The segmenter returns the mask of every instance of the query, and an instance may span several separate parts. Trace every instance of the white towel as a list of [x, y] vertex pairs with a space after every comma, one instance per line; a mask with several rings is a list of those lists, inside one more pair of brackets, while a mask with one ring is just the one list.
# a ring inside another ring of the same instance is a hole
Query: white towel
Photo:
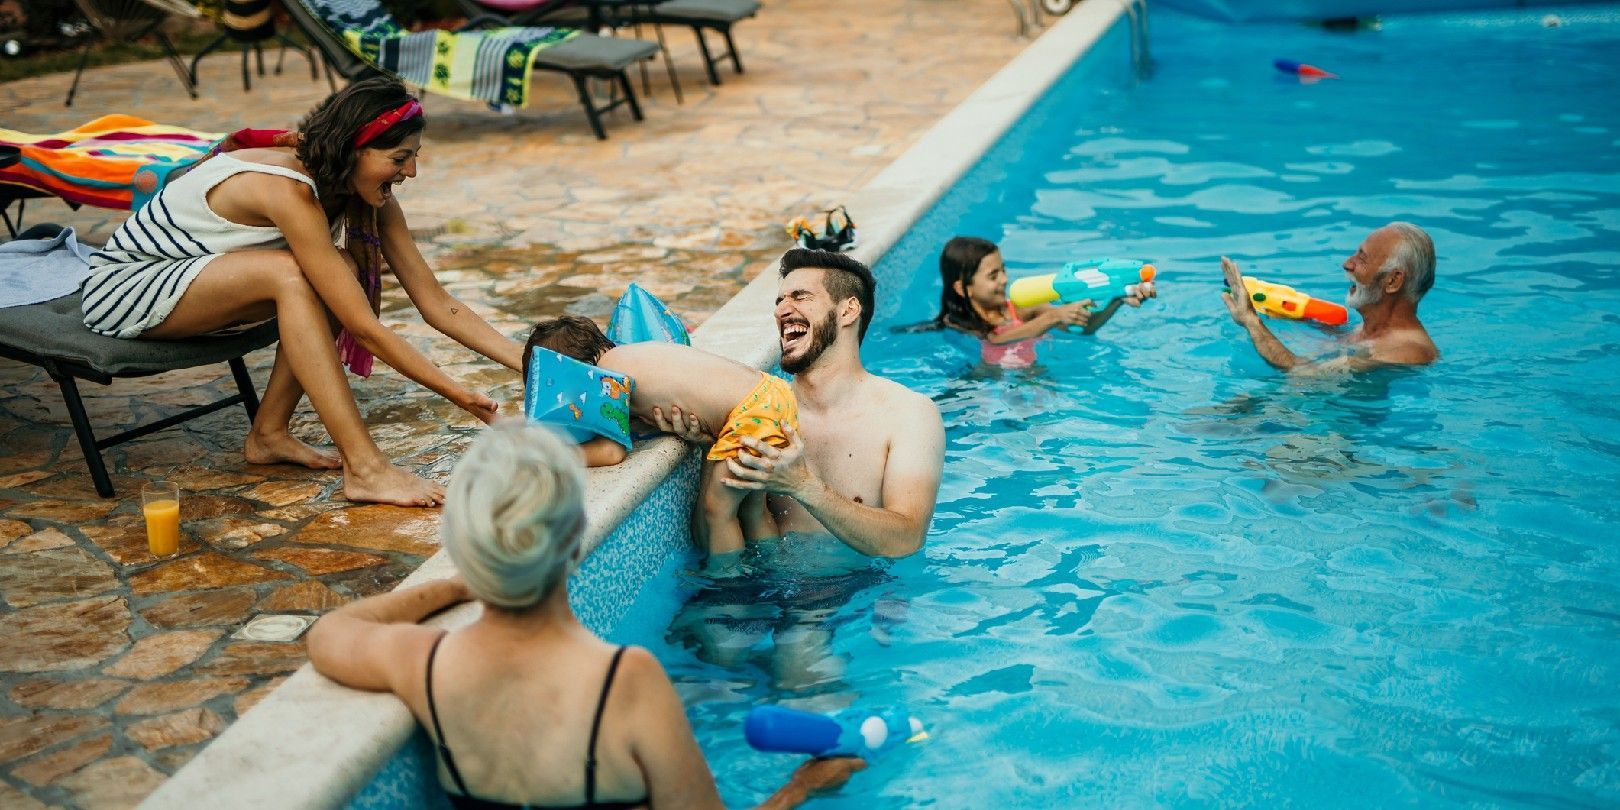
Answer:
[[71, 228], [65, 228], [53, 238], [10, 241], [0, 245], [0, 309], [38, 303], [75, 293], [90, 274], [90, 249], [82, 245]]

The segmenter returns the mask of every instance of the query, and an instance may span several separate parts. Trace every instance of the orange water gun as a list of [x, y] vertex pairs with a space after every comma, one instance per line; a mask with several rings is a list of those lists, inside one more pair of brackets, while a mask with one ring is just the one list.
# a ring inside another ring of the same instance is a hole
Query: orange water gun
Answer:
[[1291, 319], [1306, 319], [1330, 326], [1344, 325], [1348, 320], [1348, 312], [1343, 306], [1307, 295], [1290, 287], [1244, 276], [1242, 280], [1246, 291], [1255, 309], [1269, 316]]

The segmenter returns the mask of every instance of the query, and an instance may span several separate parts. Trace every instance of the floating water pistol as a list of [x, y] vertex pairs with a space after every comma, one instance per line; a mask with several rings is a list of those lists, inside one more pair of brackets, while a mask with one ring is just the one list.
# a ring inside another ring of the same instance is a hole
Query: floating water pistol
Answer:
[[1275, 68], [1281, 72], [1294, 74], [1305, 80], [1317, 80], [1329, 78], [1336, 79], [1340, 78], [1339, 76], [1311, 65], [1287, 59], [1276, 59], [1273, 63]]
[[1096, 259], [1065, 264], [1057, 273], [1018, 279], [1011, 284], [1008, 291], [1009, 299], [1017, 306], [1023, 308], [1054, 302], [1068, 304], [1086, 300], [1105, 303], [1115, 298], [1138, 295], [1141, 284], [1153, 281], [1157, 272], [1153, 265], [1134, 259]]
[[752, 708], [745, 721], [745, 739], [755, 750], [805, 754], [818, 757], [839, 756], [857, 756], [869, 761], [875, 756], [897, 748], [904, 744], [920, 742], [928, 737], [920, 722], [902, 709], [894, 708], [878, 711], [855, 708], [829, 715], [776, 706], [765, 705]]
[[1349, 318], [1346, 308], [1338, 304], [1315, 298], [1284, 285], [1267, 282], [1244, 275], [1243, 283], [1255, 309], [1269, 316], [1291, 319], [1306, 319], [1330, 326], [1344, 325]]

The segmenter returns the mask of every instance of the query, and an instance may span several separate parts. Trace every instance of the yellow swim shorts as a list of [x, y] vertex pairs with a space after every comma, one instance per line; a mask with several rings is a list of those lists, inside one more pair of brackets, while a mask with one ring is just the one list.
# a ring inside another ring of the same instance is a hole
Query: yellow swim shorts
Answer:
[[774, 447], [781, 447], [787, 444], [784, 427], [790, 425], [797, 429], [797, 406], [796, 399], [788, 383], [782, 379], [763, 373], [760, 383], [728, 414], [727, 423], [707, 455], [709, 461], [718, 461], [735, 457], [743, 447], [740, 438], [747, 436]]

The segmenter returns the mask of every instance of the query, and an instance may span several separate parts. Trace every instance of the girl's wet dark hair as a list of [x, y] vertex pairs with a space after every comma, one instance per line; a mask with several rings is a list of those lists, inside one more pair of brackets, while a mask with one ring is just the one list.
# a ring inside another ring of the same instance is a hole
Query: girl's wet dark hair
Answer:
[[984, 338], [994, 328], [979, 315], [966, 295], [955, 290], [958, 281], [964, 290], [970, 285], [983, 260], [999, 250], [995, 243], [978, 237], [956, 236], [947, 242], [940, 255], [940, 271], [942, 283], [940, 310], [933, 322], [935, 328], [953, 328]]
[[[375, 77], [356, 82], [326, 98], [309, 113], [299, 125], [301, 138], [295, 153], [315, 182], [322, 202], [342, 200], [350, 196], [349, 181], [357, 164], [359, 150], [352, 145], [360, 129], [382, 114], [398, 107], [413, 98], [402, 83], [390, 77]], [[397, 147], [408, 137], [423, 131], [426, 122], [421, 115], [397, 123], [363, 146], [369, 149], [391, 149]]]

